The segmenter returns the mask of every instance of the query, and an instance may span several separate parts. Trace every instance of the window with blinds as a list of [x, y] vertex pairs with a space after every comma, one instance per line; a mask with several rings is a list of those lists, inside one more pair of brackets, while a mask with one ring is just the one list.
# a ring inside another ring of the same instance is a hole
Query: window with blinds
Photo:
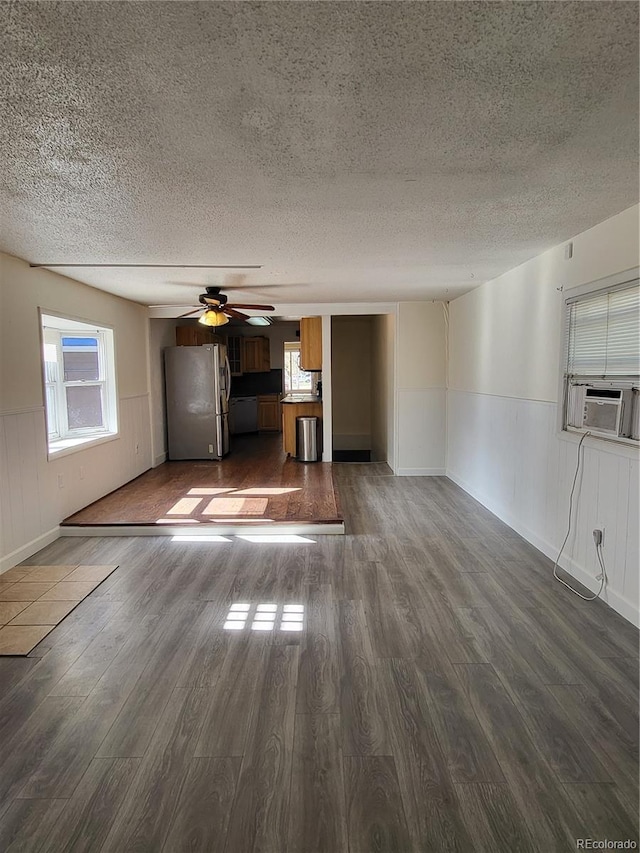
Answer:
[[600, 378], [640, 376], [640, 286], [637, 282], [607, 291], [599, 291], [567, 302], [568, 318], [567, 375]]
[[604, 438], [639, 441], [640, 435], [640, 284], [637, 279], [609, 288], [597, 290], [571, 298], [566, 301], [566, 323], [564, 381], [565, 388], [564, 429], [588, 430], [592, 435]]

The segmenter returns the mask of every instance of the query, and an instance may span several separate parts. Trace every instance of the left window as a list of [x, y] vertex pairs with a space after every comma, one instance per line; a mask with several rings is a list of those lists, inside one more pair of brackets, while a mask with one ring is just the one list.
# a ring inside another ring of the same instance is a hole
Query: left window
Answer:
[[43, 377], [49, 453], [50, 455], [118, 434], [117, 401], [113, 333], [110, 328], [41, 313], [43, 352]]

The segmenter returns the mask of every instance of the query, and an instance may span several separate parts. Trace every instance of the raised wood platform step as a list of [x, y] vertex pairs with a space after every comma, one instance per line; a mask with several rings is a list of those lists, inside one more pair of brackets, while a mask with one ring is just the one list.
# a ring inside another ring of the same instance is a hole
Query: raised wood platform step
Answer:
[[122, 535], [124, 526], [127, 535], [172, 535], [185, 529], [204, 535], [213, 531], [222, 535], [248, 532], [248, 528], [261, 531], [304, 533], [311, 525], [316, 533], [344, 533], [344, 524], [330, 463], [303, 464], [286, 457], [281, 449], [278, 435], [236, 436], [233, 452], [221, 462], [197, 461], [164, 463], [62, 521], [62, 535]]

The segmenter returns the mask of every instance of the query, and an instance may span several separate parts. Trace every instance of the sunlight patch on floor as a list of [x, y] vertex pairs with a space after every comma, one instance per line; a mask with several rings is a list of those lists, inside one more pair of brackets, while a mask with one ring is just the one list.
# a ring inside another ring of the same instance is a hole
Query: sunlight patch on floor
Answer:
[[238, 534], [237, 538], [241, 539], [248, 542], [268, 544], [315, 544], [315, 540], [313, 540], [297, 534]]
[[213, 498], [209, 503], [202, 513], [206, 515], [229, 516], [245, 516], [250, 515], [254, 516], [263, 514], [267, 511], [268, 498], [246, 498], [224, 497], [222, 498]]
[[264, 632], [275, 630], [277, 626], [280, 631], [301, 632], [304, 628], [304, 605], [300, 604], [281, 605], [276, 603], [263, 603], [240, 602], [230, 605], [223, 627], [227, 631], [241, 631], [248, 627], [251, 631]]
[[199, 523], [197, 519], [185, 518], [164, 518], [156, 520], [155, 524], [169, 524], [173, 525], [182, 524], [197, 524]]
[[195, 535], [191, 536], [187, 535], [174, 535], [171, 539], [172, 542], [196, 542], [200, 543], [207, 542], [224, 542], [228, 543], [232, 541], [231, 539], [220, 535]]
[[189, 515], [195, 511], [198, 506], [202, 503], [202, 498], [187, 498], [180, 498], [171, 508], [166, 511], [167, 516], [175, 514], [180, 515]]
[[234, 491], [234, 488], [212, 488], [208, 487], [204, 488], [197, 487], [189, 489], [187, 495], [191, 496], [195, 495], [206, 496], [212, 496], [225, 493]]
[[274, 496], [287, 494], [302, 490], [298, 487], [266, 487], [262, 488], [254, 487], [253, 488], [239, 489], [234, 492], [234, 494], [243, 495], [251, 495]]
[[[186, 492], [187, 496], [177, 500], [172, 507], [165, 511], [165, 516], [182, 516], [183, 518], [173, 519], [174, 523], [198, 523], [199, 519], [188, 519], [183, 517], [195, 515], [219, 516], [221, 519], [212, 518], [208, 521], [243, 522], [257, 520], [261, 523], [271, 522], [271, 519], [256, 518], [267, 511], [269, 497], [283, 496], [294, 492], [301, 491], [300, 487], [252, 487], [244, 489], [208, 487], [192, 487]], [[155, 521], [159, 524], [170, 523], [172, 519], [161, 518]], [[205, 508], [201, 509], [203, 498], [211, 498]], [[229, 516], [237, 516], [231, 520]]]

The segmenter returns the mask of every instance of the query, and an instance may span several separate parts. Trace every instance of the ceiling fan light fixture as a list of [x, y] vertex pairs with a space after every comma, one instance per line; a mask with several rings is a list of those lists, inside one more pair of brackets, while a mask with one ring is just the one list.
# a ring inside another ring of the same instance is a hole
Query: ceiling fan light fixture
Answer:
[[199, 323], [205, 326], [214, 327], [225, 325], [229, 322], [229, 319], [226, 315], [219, 311], [213, 310], [206, 310], [198, 320]]

